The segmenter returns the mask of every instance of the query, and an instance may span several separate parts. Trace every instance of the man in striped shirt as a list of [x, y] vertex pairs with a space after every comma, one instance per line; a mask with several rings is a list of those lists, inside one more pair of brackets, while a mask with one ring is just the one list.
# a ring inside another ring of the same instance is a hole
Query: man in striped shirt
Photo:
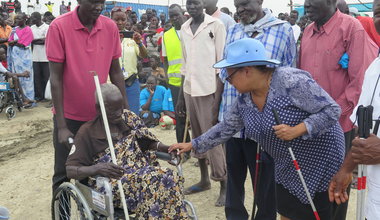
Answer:
[[[266, 48], [268, 57], [281, 61], [283, 66], [294, 66], [296, 55], [296, 46], [293, 34], [292, 28], [289, 23], [275, 18], [272, 14], [269, 9], [262, 9], [263, 0], [234, 0], [235, 7], [241, 21], [227, 31], [226, 45], [243, 38], [252, 37], [262, 42]], [[255, 170], [255, 158], [257, 143], [253, 140], [245, 139], [242, 132], [237, 134], [226, 143], [227, 171], [228, 169], [227, 196], [225, 210], [227, 219], [248, 219], [248, 214], [244, 206], [244, 185], [248, 166], [253, 183], [254, 182]], [[274, 166], [272, 158], [264, 152], [261, 155], [261, 162], [262, 169], [258, 188], [256, 198], [258, 209], [255, 219], [261, 220], [266, 219], [271, 220], [276, 218], [275, 192], [274, 185]], [[221, 72], [220, 77], [224, 85], [224, 89], [222, 97], [222, 102], [219, 114], [219, 121], [223, 121], [223, 114], [227, 112], [236, 100], [239, 93], [231, 84], [226, 81], [227, 73], [224, 68]]]

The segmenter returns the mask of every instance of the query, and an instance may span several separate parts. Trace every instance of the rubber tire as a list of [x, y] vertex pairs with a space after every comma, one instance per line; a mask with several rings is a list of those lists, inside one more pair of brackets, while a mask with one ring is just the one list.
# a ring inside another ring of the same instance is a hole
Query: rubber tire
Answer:
[[70, 196], [70, 198], [74, 200], [77, 205], [77, 207], [80, 207], [81, 220], [94, 220], [93, 216], [89, 207], [85, 199], [82, 194], [75, 185], [69, 182], [64, 182], [66, 183], [62, 183], [54, 193], [54, 194], [51, 206], [52, 215], [52, 219], [55, 220], [60, 220], [59, 216], [55, 216], [59, 211], [59, 198], [62, 194], [63, 193], [68, 193], [66, 194]]
[[9, 120], [10, 120], [16, 117], [16, 113], [17, 114], [14, 108], [12, 107], [14, 106], [10, 106], [5, 109], [5, 113], [8, 119]]

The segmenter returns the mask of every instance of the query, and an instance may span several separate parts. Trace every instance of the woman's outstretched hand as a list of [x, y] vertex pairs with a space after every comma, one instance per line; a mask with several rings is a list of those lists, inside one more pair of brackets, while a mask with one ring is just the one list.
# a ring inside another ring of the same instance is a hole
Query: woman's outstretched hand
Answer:
[[176, 154], [182, 154], [182, 153], [190, 151], [192, 149], [192, 145], [190, 141], [189, 143], [179, 143], [171, 145], [168, 151], [170, 154], [173, 150], [174, 151], [178, 149], [180, 151]]

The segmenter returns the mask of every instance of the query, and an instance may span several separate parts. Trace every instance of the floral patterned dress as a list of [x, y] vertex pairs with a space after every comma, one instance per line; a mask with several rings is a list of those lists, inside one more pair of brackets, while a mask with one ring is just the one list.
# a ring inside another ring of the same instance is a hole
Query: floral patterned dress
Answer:
[[[136, 213], [136, 219], [188, 219], [188, 215], [183, 201], [184, 197], [182, 192], [184, 180], [177, 172], [159, 165], [154, 151], [147, 151], [143, 152], [140, 148], [137, 139], [143, 138], [155, 141], [159, 140], [151, 133], [138, 116], [129, 111], [124, 113], [124, 120], [132, 130], [129, 135], [125, 136], [115, 144], [115, 152], [118, 164], [126, 170], [121, 180], [123, 185], [129, 211]], [[104, 152], [98, 154], [95, 158], [95, 163], [105, 163], [112, 162], [111, 155], [108, 147]], [[111, 182], [113, 190], [114, 202], [114, 206], [118, 208], [122, 208], [122, 206], [116, 180], [112, 179]], [[90, 178], [89, 183], [90, 187], [97, 188], [95, 178]], [[99, 191], [104, 192], [104, 188], [98, 188]]]

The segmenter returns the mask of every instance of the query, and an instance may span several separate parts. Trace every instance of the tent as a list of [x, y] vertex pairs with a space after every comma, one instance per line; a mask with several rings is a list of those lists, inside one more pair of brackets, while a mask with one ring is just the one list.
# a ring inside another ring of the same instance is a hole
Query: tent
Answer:
[[142, 14], [144, 14], [146, 10], [148, 8], [156, 10], [158, 17], [161, 13], [165, 13], [167, 16], [168, 18], [168, 6], [156, 5], [149, 4], [131, 3], [126, 2], [110, 1], [106, 1], [105, 6], [103, 13], [106, 11], [109, 12], [111, 12], [112, 8], [117, 7], [115, 6], [128, 7], [132, 7], [132, 10], [136, 12], [138, 17], [140, 18]]

